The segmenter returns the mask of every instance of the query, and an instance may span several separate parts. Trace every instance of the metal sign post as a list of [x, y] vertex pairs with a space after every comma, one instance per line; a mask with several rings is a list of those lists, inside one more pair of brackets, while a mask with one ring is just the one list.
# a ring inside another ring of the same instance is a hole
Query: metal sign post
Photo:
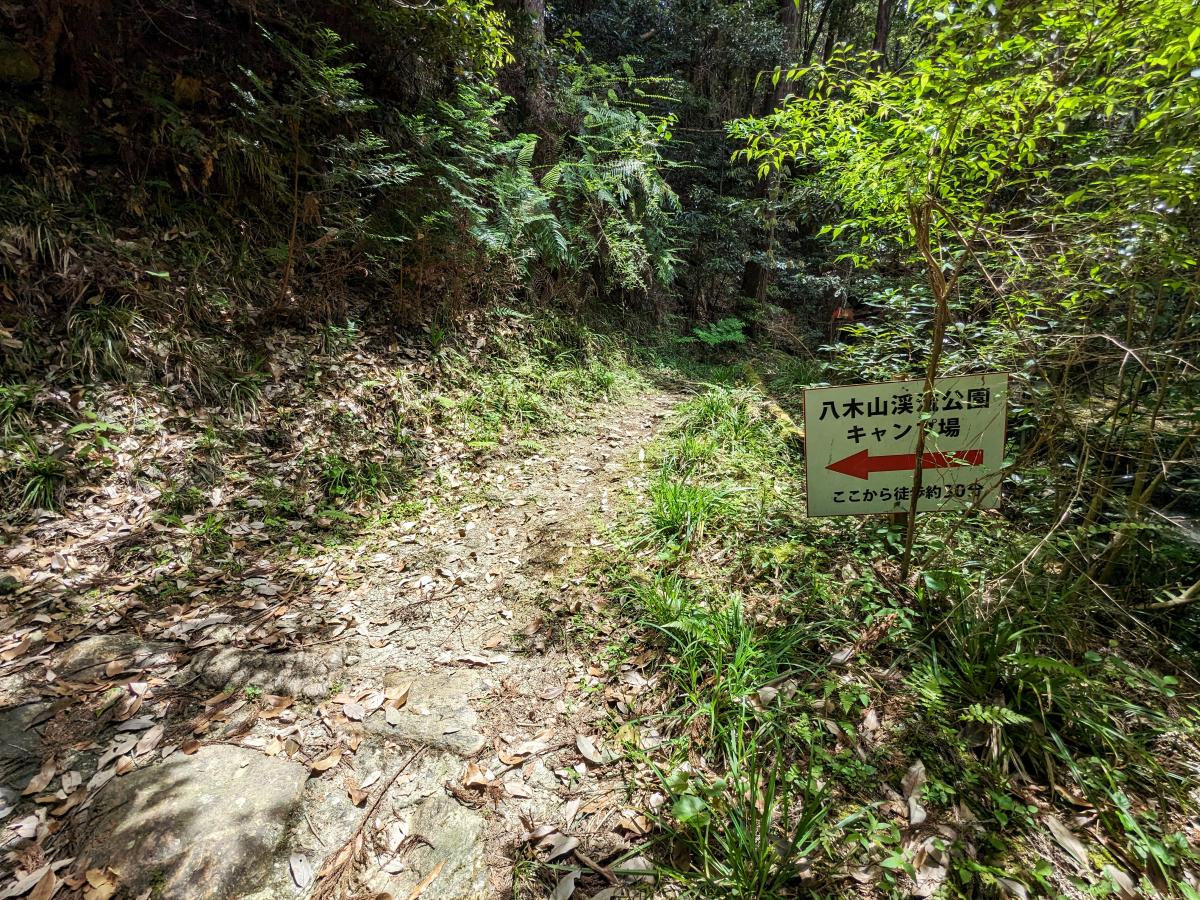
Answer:
[[[807, 508], [809, 517], [907, 512], [912, 502], [924, 383], [922, 379], [874, 384], [807, 389], [804, 396]], [[916, 507], [919, 512], [998, 507], [1005, 445], [1008, 386], [1006, 374], [990, 374], [936, 378], [932, 408], [924, 424], [927, 434], [921, 458], [922, 481]]]

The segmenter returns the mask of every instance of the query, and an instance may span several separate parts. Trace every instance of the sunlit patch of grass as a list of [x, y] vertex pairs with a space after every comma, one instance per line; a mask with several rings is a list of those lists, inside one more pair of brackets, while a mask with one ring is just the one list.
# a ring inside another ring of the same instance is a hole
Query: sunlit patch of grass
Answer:
[[714, 778], [677, 769], [663, 780], [672, 798], [670, 828], [673, 847], [662, 873], [669, 879], [694, 886], [704, 885], [705, 895], [740, 898], [768, 898], [805, 895], [806, 861], [820, 846], [830, 807], [828, 787], [821, 783], [810, 766], [798, 765], [793, 752], [786, 751], [778, 736], [760, 732], [746, 739], [744, 729], [733, 729], [723, 755], [729, 763], [724, 774]]
[[[1030, 835], [1044, 832], [1040, 809], [1028, 803], [1012, 776], [1064, 787], [1089, 805], [1116, 850], [1110, 861], [1148, 873], [1155, 884], [1177, 884], [1198, 861], [1179, 826], [1184, 793], [1194, 780], [1196, 725], [1175, 679], [1136, 666], [1114, 647], [1097, 646], [1071, 604], [1018, 591], [1001, 603], [981, 591], [984, 575], [1007, 560], [1020, 536], [1000, 524], [927, 516], [917, 546], [938, 559], [911, 588], [889, 580], [889, 529], [877, 522], [807, 520], [802, 516], [800, 463], [755, 391], [716, 385], [681, 407], [677, 425], [658, 443], [640, 509], [626, 520], [625, 537], [604, 576], [626, 622], [657, 657], [650, 669], [662, 680], [661, 704], [647, 715], [664, 740], [645, 759], [663, 772], [673, 811], [660, 816], [662, 872], [686, 890], [732, 896], [787, 896], [812, 890], [797, 857], [810, 852], [813, 871], [830, 873], [851, 853], [856, 866], [875, 867], [880, 892], [910, 891], [914, 857], [896, 824], [871, 805], [883, 783], [897, 784], [916, 757], [930, 767], [925, 803], [932, 818], [965, 805], [998, 836], [969, 857], [956, 850], [950, 857], [951, 879], [974, 890], [1006, 877], [1047, 892], [1057, 883], [1050, 865], [1025, 865]], [[788, 773], [818, 773], [823, 807], [839, 808], [837, 823], [823, 822], [817, 845], [782, 826], [800, 822], [801, 812], [770, 813], [781, 784], [800, 792]], [[856, 737], [866, 712], [883, 717], [891, 709], [891, 729], [870, 748]], [[789, 855], [790, 834], [808, 851]], [[625, 633], [624, 655], [639, 655]]]
[[706, 526], [712, 521], [731, 512], [735, 506], [732, 492], [727, 487], [693, 483], [662, 472], [650, 485], [650, 507], [646, 516], [650, 527], [647, 537], [688, 545], [703, 539]]
[[59, 508], [67, 486], [67, 468], [63, 459], [38, 447], [35, 443], [29, 441], [13, 453], [7, 465], [4, 480], [8, 483], [10, 492], [14, 495], [16, 508], [20, 510], [44, 509], [53, 511]]
[[321, 488], [327, 498], [334, 501], [352, 502], [370, 499], [402, 489], [410, 477], [403, 469], [393, 462], [383, 462], [370, 458], [351, 460], [339, 454], [328, 454], [321, 460], [319, 479]]

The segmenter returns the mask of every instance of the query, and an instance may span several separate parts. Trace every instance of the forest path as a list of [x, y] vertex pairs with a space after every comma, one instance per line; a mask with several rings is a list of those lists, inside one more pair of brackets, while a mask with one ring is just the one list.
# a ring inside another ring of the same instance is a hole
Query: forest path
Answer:
[[[407, 871], [398, 877], [368, 879], [372, 887], [401, 897], [441, 865], [423, 897], [497, 897], [512, 891], [514, 852], [580, 869], [580, 860], [603, 861], [628, 848], [614, 833], [626, 790], [616, 766], [604, 764], [603, 749], [586, 761], [579, 748], [580, 735], [602, 747], [594, 723], [606, 717], [603, 696], [581, 693], [594, 679], [594, 657], [580, 656], [557, 635], [564, 618], [592, 604], [581, 565], [615, 522], [621, 493], [634, 485], [643, 451], [683, 396], [653, 391], [622, 405], [602, 406], [528, 457], [493, 461], [448, 488], [459, 500], [412, 530], [396, 559], [411, 576], [376, 580], [362, 602], [366, 617], [396, 628], [388, 645], [375, 649], [357, 635], [346, 648], [349, 678], [364, 685], [402, 686], [409, 697], [394, 726], [381, 726], [408, 743], [428, 748], [407, 780], [433, 793], [413, 812], [410, 834], [425, 832], [406, 857]], [[531, 842], [523, 849], [523, 835], [546, 833]]]
[[[29, 783], [44, 793], [40, 812], [17, 818], [17, 834], [35, 835], [46, 856], [25, 868], [49, 884], [60, 877], [89, 898], [306, 897], [491, 898], [513, 896], [515, 883], [548, 862], [569, 881], [556, 895], [580, 897], [614, 895], [624, 869], [635, 879], [643, 861], [625, 859], [645, 822], [631, 809], [622, 765], [601, 740], [607, 693], [595, 655], [579, 651], [579, 632], [564, 640], [567, 621], [594, 603], [583, 565], [615, 522], [621, 493], [644, 480], [640, 454], [684, 396], [652, 388], [628, 400], [604, 403], [566, 423], [532, 453], [465, 465], [454, 451], [434, 459], [407, 495], [427, 502], [411, 522], [385, 519], [355, 546], [312, 561], [318, 586], [340, 577], [341, 592], [270, 594], [277, 582], [245, 572], [259, 599], [218, 605], [219, 614], [154, 614], [133, 630], [124, 624], [55, 649], [47, 664], [80, 689], [110, 698], [103, 714], [71, 715], [71, 700], [26, 702], [0, 714], [0, 773], [9, 805]], [[296, 617], [308, 623], [282, 651], [269, 652], [272, 625]], [[16, 695], [36, 688], [41, 670], [29, 665], [5, 680]], [[517, 891], [535, 897], [551, 880], [542, 867], [539, 883]], [[620, 857], [618, 871], [595, 872]]]

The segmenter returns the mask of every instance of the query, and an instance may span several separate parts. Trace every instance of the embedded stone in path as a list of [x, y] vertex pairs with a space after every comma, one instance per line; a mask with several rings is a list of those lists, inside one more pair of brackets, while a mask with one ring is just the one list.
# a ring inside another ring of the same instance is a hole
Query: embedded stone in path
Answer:
[[388, 812], [405, 823], [408, 834], [417, 838], [399, 855], [400, 869], [389, 874], [378, 870], [368, 873], [367, 883], [373, 890], [400, 898], [408, 897], [423, 879], [437, 871], [436, 876], [421, 894], [422, 900], [486, 900], [497, 895], [490, 889], [485, 844], [485, 821], [480, 813], [461, 804], [447, 795], [444, 784], [461, 779], [463, 763], [453, 754], [429, 754], [414, 765], [411, 778], [396, 786], [389, 798]]
[[269, 876], [289, 818], [300, 800], [308, 772], [302, 765], [244, 748], [212, 744], [189, 756], [178, 752], [159, 763], [113, 780], [98, 797], [92, 815], [82, 831], [90, 836], [79, 857], [79, 868], [108, 867], [121, 874], [121, 895], [133, 897], [152, 887], [154, 897], [167, 900], [202, 897], [218, 899], [246, 896]]
[[368, 731], [409, 744], [450, 751], [463, 756], [472, 756], [485, 745], [485, 737], [474, 728], [479, 718], [470, 705], [470, 698], [481, 692], [480, 679], [471, 673], [459, 670], [440, 674], [426, 674], [409, 677], [402, 673], [390, 673], [383, 678], [385, 686], [411, 682], [407, 704], [392, 717], [395, 724], [389, 724], [382, 715], [371, 716], [366, 723]]
[[36, 729], [37, 724], [43, 715], [50, 712], [53, 704], [48, 701], [16, 706], [0, 711], [0, 785], [18, 791], [24, 788], [32, 776], [40, 767], [43, 749], [40, 735]]
[[192, 670], [206, 687], [216, 689], [252, 684], [268, 693], [298, 697], [305, 693], [305, 688], [311, 685], [322, 690], [308, 692], [315, 700], [326, 694], [329, 681], [343, 668], [343, 658], [339, 652], [320, 653], [309, 651], [295, 651], [279, 653], [265, 653], [261, 651], [226, 648], [201, 654], [192, 664]]
[[180, 650], [180, 645], [168, 642], [154, 641], [145, 641], [136, 635], [128, 633], [113, 633], [93, 636], [69, 645], [55, 662], [55, 669], [59, 676], [81, 680], [104, 677], [107, 664], [116, 660], [125, 660], [129, 669], [149, 669], [167, 665], [176, 661]]

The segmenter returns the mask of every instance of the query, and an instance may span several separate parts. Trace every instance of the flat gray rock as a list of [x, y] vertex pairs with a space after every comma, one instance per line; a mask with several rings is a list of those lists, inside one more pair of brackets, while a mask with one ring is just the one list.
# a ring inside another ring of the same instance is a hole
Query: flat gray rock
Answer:
[[290, 818], [300, 800], [308, 774], [302, 765], [244, 748], [212, 744], [189, 756], [178, 752], [162, 762], [111, 781], [97, 799], [94, 812], [83, 833], [90, 835], [80, 855], [79, 869], [108, 866], [121, 874], [121, 895], [133, 897], [149, 887], [158, 900], [242, 898], [258, 888], [271, 871]]
[[35, 729], [35, 724], [43, 713], [49, 712], [53, 704], [49, 702], [38, 702], [13, 707], [0, 711], [0, 785], [19, 790], [23, 790], [29, 780], [41, 767], [43, 749], [40, 735]]
[[[407, 703], [397, 714], [395, 726], [388, 724], [382, 711], [371, 716], [364, 722], [367, 731], [408, 744], [449, 751], [464, 756], [471, 756], [479, 752], [485, 744], [485, 738], [474, 727], [478, 722], [478, 717], [469, 700], [480, 692], [480, 680], [472, 673], [461, 670], [438, 674], [416, 675], [412, 677]], [[385, 686], [410, 680], [402, 673], [390, 673], [384, 680]]]
[[420, 838], [401, 854], [402, 871], [390, 874], [377, 870], [367, 876], [367, 885], [374, 891], [390, 893], [393, 897], [406, 898], [420, 881], [440, 864], [438, 875], [421, 895], [422, 900], [482, 900], [495, 896], [489, 885], [485, 838], [485, 821], [480, 813], [462, 805], [446, 794], [444, 784], [461, 778], [464, 763], [453, 754], [427, 754], [410, 772], [412, 777], [395, 786], [385, 807], [390, 815], [404, 821], [409, 835]]
[[131, 669], [148, 669], [171, 664], [176, 661], [180, 645], [168, 642], [144, 641], [136, 635], [127, 633], [115, 633], [94, 636], [67, 646], [55, 661], [54, 669], [60, 677], [80, 680], [105, 676], [104, 670], [108, 663], [115, 660], [126, 660]]
[[250, 683], [268, 693], [296, 697], [301, 695], [308, 684], [326, 684], [341, 671], [343, 664], [342, 656], [336, 652], [322, 654], [313, 652], [299, 651], [279, 653], [226, 648], [201, 654], [192, 662], [191, 671], [199, 676], [200, 682], [210, 689], [237, 688]]

